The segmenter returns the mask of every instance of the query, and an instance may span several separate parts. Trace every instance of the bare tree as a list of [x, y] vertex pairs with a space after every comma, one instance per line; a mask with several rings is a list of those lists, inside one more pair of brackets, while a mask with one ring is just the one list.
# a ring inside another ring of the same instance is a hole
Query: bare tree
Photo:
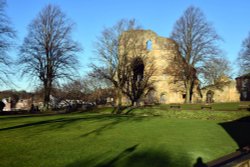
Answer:
[[250, 73], [250, 33], [249, 33], [247, 38], [243, 41], [242, 46], [242, 48], [238, 56], [238, 61], [240, 66], [241, 74], [245, 74]]
[[[125, 81], [125, 85], [122, 89], [122, 93], [126, 95], [130, 100], [131, 102], [131, 106], [135, 106], [139, 105], [139, 101], [142, 97], [143, 95], [147, 95], [149, 91], [154, 90], [154, 84], [155, 80], [152, 80], [152, 76], [154, 75], [155, 71], [153, 64], [149, 64], [149, 62], [144, 59], [143, 59], [140, 57], [136, 57], [128, 67], [126, 75], [127, 80]], [[147, 67], [144, 66], [151, 66], [146, 69], [145, 68]]]
[[[119, 55], [119, 49], [120, 37], [124, 31], [130, 30], [133, 29], [138, 29], [139, 27], [134, 19], [130, 20], [123, 19], [119, 21], [118, 20], [117, 24], [112, 27], [108, 28], [106, 28], [102, 31], [101, 35], [97, 40], [95, 44], [96, 48], [95, 51], [98, 57], [97, 56], [98, 64], [100, 64], [101, 65], [90, 64], [93, 69], [92, 77], [96, 77], [102, 79], [106, 79], [110, 81], [114, 87], [115, 89], [116, 87], [118, 102], [117, 111], [119, 111], [121, 106], [122, 93], [121, 90], [125, 83], [124, 77], [124, 71], [121, 66], [123, 66], [122, 63], [125, 64], [126, 56], [124, 57]], [[125, 59], [123, 60], [120, 59]]]
[[[192, 76], [194, 81], [195, 80], [197, 79], [196, 74], [196, 69], [190, 67], [189, 71], [185, 70], [189, 68], [184, 58], [183, 58], [178, 50], [178, 46], [177, 44], [175, 50], [177, 50], [176, 54], [172, 56], [168, 56], [167, 59], [169, 62], [169, 63], [165, 70], [165, 73], [171, 76], [172, 78], [169, 82], [169, 84], [173, 84], [174, 85], [171, 89], [172, 91], [179, 92], [182, 94], [186, 94], [185, 83], [184, 81], [186, 80], [187, 76]], [[194, 85], [190, 86], [193, 87], [193, 86]]]
[[77, 52], [81, 51], [79, 44], [71, 39], [71, 35], [72, 29], [74, 24], [65, 15], [58, 6], [47, 5], [38, 15], [31, 23], [28, 28], [28, 34], [25, 39], [20, 49], [20, 61], [18, 62], [22, 68], [22, 75], [27, 75], [32, 78], [36, 78], [43, 83], [44, 91], [44, 106], [48, 108], [52, 86], [56, 80], [63, 79], [72, 79], [76, 70], [78, 65], [78, 61], [76, 57]]
[[146, 46], [142, 44], [140, 33], [138, 35], [138, 30], [130, 30], [125, 32], [121, 36], [120, 40], [120, 44], [119, 55], [121, 56], [120, 61], [119, 72], [121, 76], [120, 77], [121, 81], [123, 81], [123, 85], [121, 88], [121, 92], [128, 97], [131, 102], [132, 107], [139, 104], [139, 100], [151, 90], [154, 89], [154, 84], [155, 80], [152, 80], [152, 77], [155, 73], [154, 59], [147, 56], [147, 51]]
[[0, 82], [5, 84], [9, 84], [8, 83], [10, 71], [8, 70], [11, 64], [11, 58], [8, 53], [9, 51], [13, 46], [13, 40], [14, 40], [16, 36], [16, 32], [14, 30], [11, 26], [10, 20], [8, 16], [7, 16], [5, 12], [6, 2], [5, 0], [0, 0], [0, 53], [1, 51], [0, 58]]
[[84, 92], [86, 95], [86, 99], [84, 99], [88, 102], [98, 104], [104, 104], [107, 102], [107, 98], [111, 99], [111, 97], [114, 101], [115, 93], [115, 92], [110, 81], [105, 79], [101, 79], [98, 77], [93, 77], [92, 78], [93, 74], [92, 72], [89, 72], [89, 74], [83, 77], [82, 82], [82, 83], [84, 86]]
[[85, 95], [86, 89], [84, 84], [82, 80], [81, 79], [78, 79], [71, 81], [63, 85], [61, 89], [64, 93], [64, 96], [60, 98], [64, 98], [64, 100], [68, 99], [73, 100], [84, 100]]
[[194, 74], [200, 69], [198, 68], [204, 67], [205, 64], [210, 58], [215, 57], [221, 52], [216, 43], [222, 39], [217, 35], [217, 34], [211, 24], [208, 23], [204, 15], [200, 9], [192, 6], [189, 7], [175, 24], [171, 36], [171, 38], [176, 41], [179, 45], [179, 50], [184, 62], [184, 66], [182, 67], [183, 71], [179, 74], [184, 76], [178, 77], [183, 79], [182, 81], [185, 87], [186, 91], [186, 101], [187, 103], [191, 102], [193, 87], [194, 83], [197, 79], [197, 74]]
[[[141, 51], [141, 49], [136, 42], [137, 39], [134, 35], [133, 30], [137, 30], [140, 29], [135, 20], [123, 20], [117, 22], [117, 24], [110, 28], [105, 28], [101, 35], [97, 40], [96, 45], [96, 52], [98, 56], [99, 65], [91, 65], [94, 72], [92, 76], [97, 77], [108, 80], [112, 83], [113, 87], [116, 89], [118, 101], [117, 112], [121, 112], [120, 111], [122, 100], [122, 94], [128, 96], [131, 100], [134, 99], [133, 101], [137, 100], [144, 92], [145, 86], [149, 85], [142, 82], [149, 78], [145, 77], [137, 80], [137, 88], [141, 90], [135, 92], [136, 84], [135, 86], [136, 79], [132, 80], [134, 72], [133, 67], [131, 63], [134, 58], [139, 57], [143, 59], [138, 51]], [[132, 93], [131, 91], [135, 91]], [[130, 32], [132, 33], [125, 33]]]
[[76, 80], [71, 80], [68, 82], [60, 86], [60, 94], [57, 95], [57, 97], [63, 99], [63, 100], [67, 99], [76, 100], [83, 100], [88, 101], [89, 98], [86, 96], [90, 95], [97, 90], [103, 90], [108, 88], [104, 80], [99, 80], [101, 79], [94, 78], [88, 75], [87, 75], [82, 78], [74, 79]]
[[214, 57], [204, 63], [204, 67], [203, 65], [199, 70], [200, 70], [201, 77], [203, 81], [203, 86], [211, 85], [216, 87], [219, 88], [223, 87], [224, 85], [228, 83], [228, 80], [231, 76], [231, 68], [229, 60], [225, 57], [222, 57], [218, 58]]

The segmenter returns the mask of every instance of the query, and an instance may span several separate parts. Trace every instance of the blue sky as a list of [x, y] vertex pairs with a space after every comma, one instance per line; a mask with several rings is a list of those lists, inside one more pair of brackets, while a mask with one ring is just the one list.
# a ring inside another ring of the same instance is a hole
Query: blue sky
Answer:
[[[115, 0], [7, 0], [8, 5], [6, 9], [7, 14], [10, 18], [16, 31], [18, 36], [17, 45], [21, 44], [23, 39], [27, 33], [27, 26], [37, 15], [42, 8], [47, 4], [54, 4], [59, 5], [69, 18], [73, 20], [76, 24], [73, 34], [73, 39], [79, 42], [85, 50], [82, 53], [78, 55], [81, 65], [79, 72], [80, 75], [84, 75], [88, 70], [88, 64], [92, 61], [93, 53], [93, 43], [96, 41], [96, 37], [100, 34], [104, 27], [109, 27], [113, 25], [119, 20], [123, 18], [135, 18], [142, 25], [144, 29], [150, 29], [154, 31], [159, 35], [166, 37], [170, 35], [174, 24], [178, 18], [182, 15], [185, 9], [192, 5], [200, 8], [204, 13], [208, 21], [212, 23], [216, 31], [225, 40], [219, 44], [221, 48], [225, 52], [227, 56], [234, 65], [236, 65], [235, 60], [241, 48], [242, 41], [246, 38], [250, 29], [250, 21], [247, 19], [250, 14], [250, 0], [243, 0], [239, 1], [233, 0], [178, 0], [175, 1], [171, 0]], [[16, 84], [20, 86], [15, 89], [21, 90], [20, 89], [32, 90], [26, 79], [21, 79], [16, 76], [12, 78]], [[11, 53], [13, 57], [17, 57], [17, 52], [13, 51]], [[8, 87], [0, 87], [0, 89], [8, 89]]]

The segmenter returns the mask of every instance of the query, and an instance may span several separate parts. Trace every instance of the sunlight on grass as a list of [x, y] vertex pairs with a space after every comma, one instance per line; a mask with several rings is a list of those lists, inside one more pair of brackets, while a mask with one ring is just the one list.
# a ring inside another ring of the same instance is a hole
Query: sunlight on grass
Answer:
[[192, 166], [198, 157], [202, 157], [205, 162], [209, 161], [234, 151], [238, 148], [238, 144], [219, 123], [243, 117], [250, 116], [250, 112], [220, 112], [208, 113], [204, 111], [166, 111], [161, 109], [151, 108], [133, 110], [133, 115], [112, 115], [107, 113], [112, 109], [105, 109], [104, 114], [99, 108], [99, 113], [81, 113], [47, 116], [21, 117], [23, 116], [4, 116], [0, 117], [0, 134], [1, 138], [0, 143], [0, 166], [16, 166], [20, 167], [25, 166], [66, 166], [70, 167], [77, 166], [144, 166]]

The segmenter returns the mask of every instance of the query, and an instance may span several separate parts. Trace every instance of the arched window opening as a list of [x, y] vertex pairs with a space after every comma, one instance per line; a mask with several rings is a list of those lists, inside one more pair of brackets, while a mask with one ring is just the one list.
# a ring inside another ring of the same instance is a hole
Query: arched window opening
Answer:
[[164, 103], [162, 104], [166, 103], [167, 99], [166, 93], [161, 93], [160, 98], [160, 103]]
[[147, 51], [151, 51], [152, 49], [152, 41], [150, 40], [149, 39], [146, 43], [146, 47]]
[[206, 95], [206, 102], [208, 103], [212, 103], [215, 101], [213, 100], [214, 92], [210, 90], [209, 90]]

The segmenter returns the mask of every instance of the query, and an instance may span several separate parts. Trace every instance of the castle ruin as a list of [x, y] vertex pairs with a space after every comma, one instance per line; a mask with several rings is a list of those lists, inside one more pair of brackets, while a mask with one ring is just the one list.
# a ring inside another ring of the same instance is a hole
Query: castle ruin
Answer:
[[[126, 37], [130, 36], [129, 41], [134, 43], [137, 52], [137, 56], [142, 56], [147, 58], [147, 62], [144, 69], [146, 73], [148, 64], [153, 63], [156, 69], [154, 75], [150, 79], [154, 81], [154, 88], [149, 92], [142, 97], [141, 96], [140, 102], [144, 103], [159, 103], [163, 104], [174, 103], [185, 103], [185, 88], [183, 84], [184, 83], [176, 82], [174, 77], [166, 73], [166, 69], [171, 63], [170, 59], [176, 56], [181, 56], [179, 52], [178, 45], [173, 39], [167, 38], [159, 36], [154, 32], [150, 30], [130, 30], [123, 33], [121, 37], [120, 48], [119, 46], [120, 52], [125, 49], [129, 46], [124, 42]], [[239, 93], [236, 89], [236, 85], [234, 81], [230, 81], [228, 85], [223, 86], [219, 89], [211, 87], [207, 87], [201, 90], [199, 87], [199, 80], [197, 79], [194, 86], [192, 94], [192, 102], [196, 103], [199, 102], [207, 102], [211, 97], [210, 102], [225, 102], [240, 101], [239, 97]], [[125, 95], [123, 98], [123, 103], [130, 104], [128, 99]], [[134, 51], [129, 51], [128, 54], [133, 60], [134, 55]]]

